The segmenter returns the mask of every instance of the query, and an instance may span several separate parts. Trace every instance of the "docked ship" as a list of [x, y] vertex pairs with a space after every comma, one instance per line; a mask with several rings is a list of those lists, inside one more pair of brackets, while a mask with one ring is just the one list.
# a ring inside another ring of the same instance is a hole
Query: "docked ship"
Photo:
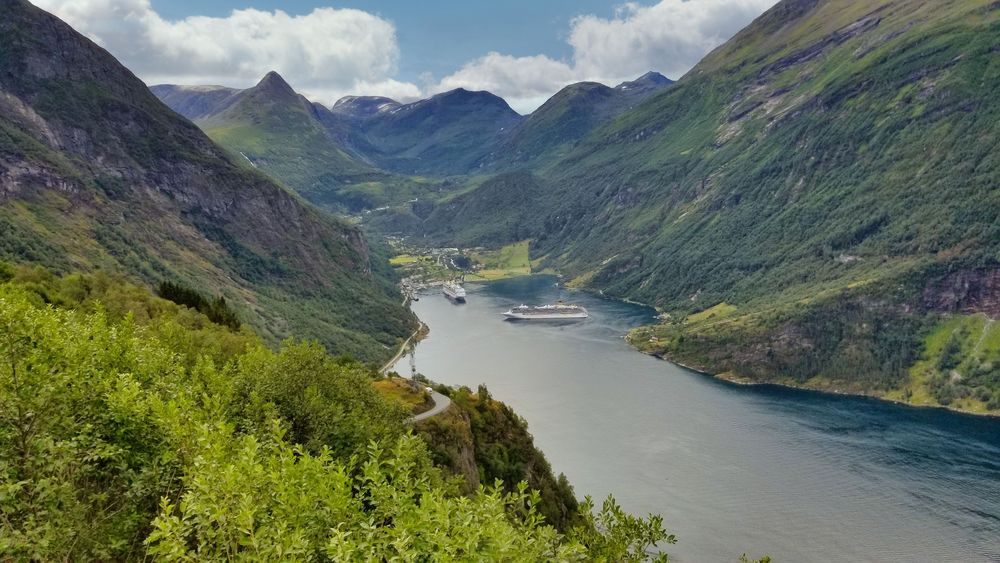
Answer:
[[444, 282], [442, 288], [443, 294], [448, 298], [459, 303], [464, 303], [466, 300], [466, 292], [459, 282]]
[[581, 320], [589, 317], [589, 313], [584, 307], [576, 305], [559, 303], [555, 304], [536, 306], [521, 305], [513, 308], [502, 314], [507, 320], [541, 320], [550, 321]]

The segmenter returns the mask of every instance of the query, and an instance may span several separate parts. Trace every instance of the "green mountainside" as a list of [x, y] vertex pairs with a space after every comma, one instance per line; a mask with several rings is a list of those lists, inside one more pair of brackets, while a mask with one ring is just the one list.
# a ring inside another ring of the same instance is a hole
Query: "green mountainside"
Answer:
[[353, 211], [407, 201], [422, 193], [429, 184], [418, 179], [411, 179], [378, 170], [347, 148], [348, 144], [358, 142], [351, 124], [321, 105], [311, 102], [296, 92], [276, 72], [270, 72], [254, 87], [243, 90], [222, 89], [215, 87], [154, 86], [150, 90], [174, 110], [195, 122], [215, 141], [312, 202], [328, 209]]
[[569, 85], [558, 92], [504, 135], [501, 146], [495, 153], [492, 165], [503, 168], [524, 166], [534, 162], [550, 162], [566, 153], [595, 128], [630, 109], [645, 99], [671, 84], [670, 80], [658, 73], [650, 72], [633, 81], [623, 83], [613, 88], [594, 82], [582, 82]]
[[434, 439], [456, 426], [431, 426], [418, 437], [407, 426], [408, 411], [375, 391], [376, 372], [350, 359], [330, 356], [317, 344], [287, 341], [274, 351], [249, 331], [236, 332], [192, 309], [160, 299], [118, 277], [103, 274], [57, 277], [38, 267], [13, 268], [0, 263], [0, 558], [15, 561], [113, 560], [124, 561], [424, 560], [639, 561], [651, 558], [657, 543], [673, 543], [658, 517], [636, 518], [623, 513], [610, 496], [597, 512], [589, 498], [578, 505], [565, 479], [556, 480], [518, 417], [482, 390], [478, 396], [458, 389], [454, 414], [465, 423], [474, 471], [511, 480], [469, 489], [441, 457], [452, 442]]
[[[534, 258], [575, 278], [574, 284], [653, 304], [670, 315], [665, 325], [632, 335], [634, 344], [648, 351], [736, 379], [777, 382], [864, 393], [978, 411], [1000, 409], [1000, 356], [990, 337], [971, 321], [955, 332], [962, 363], [935, 363], [941, 347], [934, 339], [953, 315], [1000, 315], [1000, 222], [997, 154], [1000, 74], [995, 46], [1000, 42], [1000, 7], [986, 0], [962, 2], [784, 0], [711, 54], [677, 83], [594, 130], [563, 157], [533, 164], [534, 175], [523, 177], [503, 214], [483, 203], [497, 199], [489, 180], [451, 201], [461, 204], [447, 224], [418, 224], [416, 231], [436, 239], [494, 243], [497, 233], [509, 233], [506, 242], [532, 237]], [[516, 233], [506, 222], [516, 216]]]
[[363, 134], [375, 151], [368, 156], [379, 166], [406, 174], [426, 174], [444, 176], [471, 172], [498, 147], [502, 133], [523, 119], [503, 99], [488, 92], [457, 89], [378, 113], [360, 123]]
[[205, 294], [224, 297], [242, 319], [273, 342], [291, 335], [318, 339], [332, 351], [374, 361], [384, 358], [415, 326], [411, 314], [400, 306], [389, 267], [373, 255], [359, 230], [320, 213], [210, 141], [200, 130], [168, 109], [141, 82], [106, 52], [59, 20], [21, 0], [2, 0], [0, 24], [0, 249], [0, 257], [49, 266], [61, 272], [97, 269], [128, 272], [133, 278], [154, 286], [162, 281], [179, 281]]
[[197, 123], [211, 138], [312, 202], [330, 210], [352, 212], [389, 208], [397, 210], [414, 201], [432, 202], [468, 188], [467, 174], [519, 169], [529, 162], [548, 160], [555, 154], [564, 154], [595, 127], [610, 120], [672, 82], [654, 72], [612, 88], [594, 83], [572, 84], [528, 117], [519, 116], [500, 98], [489, 93], [459, 89], [407, 104], [376, 96], [346, 96], [329, 109], [296, 93], [277, 73], [271, 72], [252, 88], [239, 90], [215, 86], [156, 85], [150, 90], [174, 110]]

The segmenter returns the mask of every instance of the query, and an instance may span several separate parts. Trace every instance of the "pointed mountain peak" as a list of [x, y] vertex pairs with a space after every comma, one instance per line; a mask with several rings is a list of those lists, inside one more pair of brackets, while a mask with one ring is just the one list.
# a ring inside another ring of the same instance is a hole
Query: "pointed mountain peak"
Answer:
[[639, 88], [656, 88], [669, 85], [674, 82], [658, 72], [653, 71], [649, 71], [636, 79], [631, 81], [623, 82], [614, 88], [621, 90], [625, 90]]
[[636, 82], [649, 82], [659, 84], [668, 84], [673, 82], [670, 79], [658, 72], [654, 71], [649, 71], [637, 79]]
[[291, 87], [277, 72], [272, 70], [263, 77], [253, 89], [279, 94], [286, 94], [296, 95], [295, 91]]

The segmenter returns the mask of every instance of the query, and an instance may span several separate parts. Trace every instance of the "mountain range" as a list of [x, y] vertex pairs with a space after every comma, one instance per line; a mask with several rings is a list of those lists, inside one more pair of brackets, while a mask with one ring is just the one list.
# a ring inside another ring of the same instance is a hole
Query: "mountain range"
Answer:
[[[532, 115], [520, 116], [501, 98], [490, 93], [456, 89], [405, 105], [385, 97], [346, 96], [329, 109], [296, 93], [276, 72], [270, 72], [254, 87], [243, 90], [214, 86], [155, 85], [150, 89], [165, 103], [200, 126], [213, 140], [239, 154], [313, 202], [333, 210], [359, 211], [450, 193], [447, 178], [520, 167], [523, 162], [571, 145], [600, 123], [608, 120], [672, 82], [655, 72], [612, 88], [592, 82], [569, 86]], [[599, 102], [586, 92], [599, 88]]]
[[[177, 233], [195, 233], [189, 245], [206, 245], [206, 272], [232, 262], [239, 288], [271, 279], [272, 272], [303, 271], [325, 280], [300, 245], [285, 253], [286, 233], [264, 235], [277, 224], [239, 215], [242, 204], [212, 206], [185, 192], [198, 183], [176, 152], [243, 179], [349, 240], [362, 240], [357, 231], [304, 205], [276, 184], [283, 185], [324, 209], [363, 216], [367, 232], [418, 237], [424, 245], [496, 246], [529, 239], [534, 264], [563, 273], [572, 285], [657, 306], [664, 322], [632, 333], [631, 342], [640, 349], [735, 379], [847, 391], [977, 411], [1000, 410], [1000, 338], [990, 320], [1000, 313], [1000, 195], [996, 183], [995, 45], [1000, 44], [1000, 9], [990, 2], [782, 0], [674, 83], [655, 72], [614, 87], [587, 82], [567, 86], [529, 115], [521, 116], [490, 92], [455, 90], [407, 104], [380, 97], [351, 96], [328, 108], [304, 98], [273, 71], [248, 90], [203, 86], [153, 86], [153, 93], [227, 150], [220, 150], [188, 123], [156, 103], [130, 76], [129, 104], [138, 99], [156, 130], [124, 118], [135, 106], [88, 127], [59, 127], [60, 111], [86, 123], [85, 109], [105, 105], [106, 91], [126, 79], [33, 83], [33, 58], [11, 66], [28, 34], [11, 29], [12, 45], [3, 47], [5, 140], [30, 167], [7, 166], [7, 175], [39, 175], [47, 200], [32, 199], [17, 187], [17, 206], [5, 206], [5, 220], [20, 234], [4, 253], [48, 257], [100, 255], [153, 279], [162, 271], [194, 278], [191, 264], [159, 256], [172, 246], [160, 235], [139, 258], [113, 248], [114, 236], [79, 230], [96, 216], [118, 216], [97, 206], [86, 218], [57, 219], [80, 233], [72, 243], [106, 250], [66, 252], [67, 238], [43, 232], [80, 178], [109, 201], [137, 197], [114, 178], [138, 168], [151, 195], [176, 194], [149, 216], [178, 217]], [[163, 155], [139, 138], [92, 141], [87, 135], [125, 135], [142, 127], [162, 138]], [[364, 259], [345, 260], [364, 276]], [[387, 292], [386, 277], [374, 274], [375, 284]], [[239, 244], [220, 243], [219, 228]], [[152, 238], [165, 222], [140, 233]], [[353, 256], [368, 255], [357, 242]], [[330, 256], [353, 255], [340, 248]]]
[[[529, 166], [518, 186], [533, 186], [507, 201], [504, 214], [484, 214], [480, 203], [497, 197], [492, 181], [441, 203], [446, 213], [430, 212], [420, 234], [470, 244], [531, 238], [538, 263], [568, 274], [577, 285], [656, 305], [670, 320], [657, 328], [638, 332], [632, 340], [643, 349], [738, 380], [775, 382], [862, 393], [978, 411], [1000, 409], [1000, 355], [990, 319], [999, 314], [1000, 198], [997, 182], [996, 65], [1000, 8], [987, 1], [944, 3], [910, 0], [867, 2], [784, 0], [709, 55], [677, 83], [591, 131], [566, 154]], [[944, 360], [950, 349], [960, 361]]]
[[[244, 320], [273, 342], [293, 335], [322, 341], [332, 352], [372, 360], [382, 359], [415, 327], [412, 315], [399, 305], [392, 275], [356, 228], [309, 205], [238, 157], [214, 144], [201, 130], [169, 109], [111, 55], [55, 17], [21, 0], [3, 0], [0, 26], [0, 166], [0, 258], [35, 263], [62, 272], [99, 269], [125, 272], [143, 283], [179, 282], [205, 293], [224, 296]], [[214, 89], [213, 100], [223, 105], [233, 95], [230, 111], [238, 111], [246, 96]]]
[[[974, 343], [992, 341], [990, 327], [975, 320], [996, 313], [1000, 244], [995, 162], [994, 50], [999, 10], [989, 2], [936, 3], [920, 0], [853, 2], [783, 0], [703, 60], [675, 84], [654, 73], [613, 88], [592, 82], [569, 85], [528, 116], [516, 116], [499, 97], [457, 90], [405, 106], [383, 98], [351, 97], [331, 110], [341, 118], [341, 146], [361, 162], [401, 175], [419, 174], [432, 190], [401, 192], [365, 222], [371, 231], [416, 235], [440, 245], [498, 245], [530, 238], [535, 262], [566, 274], [575, 285], [656, 305], [671, 321], [633, 335], [633, 343], [645, 350], [733, 378], [861, 392], [977, 410], [1000, 408], [1000, 351]], [[936, 366], [943, 349], [941, 330], [959, 312], [970, 326], [956, 338], [967, 359], [948, 370]]]

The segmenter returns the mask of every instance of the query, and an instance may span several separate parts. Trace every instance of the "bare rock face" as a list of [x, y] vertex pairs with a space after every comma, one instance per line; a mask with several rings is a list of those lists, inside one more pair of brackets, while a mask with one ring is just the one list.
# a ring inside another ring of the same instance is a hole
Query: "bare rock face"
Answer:
[[938, 312], [971, 314], [983, 313], [995, 318], [1000, 316], [1000, 268], [964, 269], [948, 275], [928, 285], [922, 293], [922, 304], [925, 309]]
[[[380, 350], [409, 331], [409, 314], [397, 306], [396, 297], [373, 278], [367, 244], [357, 228], [323, 214], [212, 142], [200, 129], [165, 106], [149, 89], [114, 57], [58, 19], [22, 0], [0, 0], [0, 187], [0, 226], [21, 232], [24, 241], [42, 237], [50, 247], [48, 267], [57, 262], [84, 269], [97, 264], [113, 266], [153, 284], [168, 277], [229, 298], [252, 317], [245, 320], [277, 339], [295, 335], [319, 339], [340, 353]], [[362, 332], [371, 327], [355, 321], [347, 300], [365, 304], [371, 317], [390, 318], [391, 327], [377, 344]], [[278, 75], [267, 75], [263, 85], [278, 92], [290, 90]], [[338, 338], [336, 330], [347, 326], [356, 333]], [[19, 261], [30, 259], [16, 254], [2, 257]], [[283, 311], [266, 310], [265, 302]], [[6, 253], [16, 252], [16, 245], [8, 245]]]
[[[356, 229], [333, 222], [300, 203], [293, 195], [256, 173], [244, 169], [192, 124], [169, 111], [144, 85], [110, 55], [60, 21], [20, 0], [1, 0], [6, 12], [0, 29], [8, 45], [0, 65], [0, 117], [13, 123], [24, 135], [69, 158], [78, 170], [76, 176], [121, 179], [124, 187], [113, 196], [134, 208], [155, 207], [155, 228], [169, 227], [163, 217], [173, 216], [206, 232], [208, 238], [232, 240], [252, 252], [267, 255], [278, 253], [289, 266], [320, 286], [331, 276], [347, 271], [368, 275], [367, 247]], [[6, 159], [1, 193], [9, 194], [67, 184], [39, 171], [54, 169], [24, 157]], [[265, 79], [280, 88], [280, 78], [269, 76]]]

